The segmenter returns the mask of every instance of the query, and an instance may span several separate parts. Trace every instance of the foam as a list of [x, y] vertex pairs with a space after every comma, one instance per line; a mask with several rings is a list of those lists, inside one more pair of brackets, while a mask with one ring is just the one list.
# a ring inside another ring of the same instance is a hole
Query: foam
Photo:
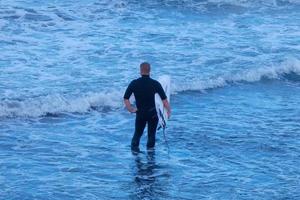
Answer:
[[209, 78], [205, 80], [201, 79], [199, 80], [195, 80], [191, 82], [183, 83], [181, 82], [180, 84], [174, 83], [172, 89], [172, 94], [175, 94], [179, 92], [190, 91], [203, 91], [216, 88], [224, 87], [228, 85], [240, 82], [246, 82], [251, 83], [260, 81], [264, 79], [285, 79], [284, 75], [294, 73], [300, 76], [300, 61], [296, 59], [292, 59], [283, 63], [279, 66], [274, 66], [249, 70], [237, 73], [232, 73], [225, 75], [213, 78]]
[[0, 117], [36, 117], [45, 116], [50, 114], [52, 115], [64, 113], [84, 113], [88, 112], [92, 109], [101, 109], [105, 108], [116, 109], [122, 107], [121, 94], [118, 92], [114, 92], [108, 93], [102, 92], [104, 93], [89, 93], [79, 97], [66, 97], [59, 94], [43, 96], [35, 98], [31, 98], [24, 100], [2, 100], [0, 104]]
[[[89, 93], [79, 96], [67, 96], [60, 94], [49, 95], [24, 99], [23, 101], [18, 98], [18, 100], [4, 99], [0, 101], [0, 117], [37, 117], [67, 113], [86, 113], [92, 110], [96, 110], [100, 111], [121, 109], [123, 107], [122, 96], [123, 94], [121, 90], [116, 90], [111, 92]], [[285, 75], [292, 74], [300, 75], [300, 61], [296, 59], [292, 59], [283, 63], [277, 67], [274, 66], [244, 71], [237, 73], [229, 73], [229, 74], [217, 77], [212, 77], [205, 80], [201, 79], [191, 81], [184, 83], [181, 81], [173, 82], [171, 91], [173, 95], [181, 92], [190, 91], [196, 91], [203, 92], [210, 89], [225, 87], [237, 83], [245, 82], [249, 83], [258, 82], [265, 79], [271, 79], [269, 80], [278, 79], [278, 80], [287, 79]]]
[[282, 5], [293, 4], [298, 4], [300, 3], [299, 0], [207, 0], [206, 3], [211, 3], [219, 5], [219, 6], [224, 5], [229, 5], [245, 7], [249, 7], [266, 6], [272, 6], [274, 7]]
[[200, 1], [192, 0], [164, 0], [163, 2], [168, 5], [174, 5], [178, 6], [180, 5], [184, 7], [190, 8], [202, 11], [207, 10], [211, 6], [215, 8], [220, 7], [218, 8], [223, 7], [224, 9], [224, 6], [229, 7], [252, 8], [273, 7], [273, 8], [292, 5], [299, 5], [300, 1], [298, 0], [205, 0], [198, 2]]
[[[67, 113], [86, 113], [95, 110], [102, 111], [119, 109], [123, 107], [122, 96], [124, 91], [120, 90], [114, 90], [109, 92], [87, 93], [77, 96], [69, 96], [61, 94], [51, 94], [44, 96], [32, 97], [30, 98], [26, 97], [22, 99], [15, 96], [13, 91], [7, 93], [1, 101], [0, 99], [0, 117], [37, 117]], [[185, 82], [179, 80], [173, 79], [171, 91], [173, 95], [186, 91], [197, 91], [202, 92], [211, 89], [223, 87], [237, 83], [241, 83], [245, 82], [249, 83], [258, 82], [262, 80], [269, 79], [271, 80], [276, 79], [280, 80], [288, 79], [294, 76], [285, 76], [295, 74], [300, 77], [300, 61], [296, 59], [290, 59], [278, 66], [263, 67], [255, 69], [237, 72], [238, 73], [232, 72], [215, 77], [211, 77], [207, 79], [196, 79], [192, 80], [190, 79]]]

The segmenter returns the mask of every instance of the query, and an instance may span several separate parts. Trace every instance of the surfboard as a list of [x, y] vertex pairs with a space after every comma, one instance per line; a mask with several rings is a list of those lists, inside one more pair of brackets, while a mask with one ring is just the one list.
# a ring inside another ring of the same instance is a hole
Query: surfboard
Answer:
[[[168, 118], [167, 114], [167, 110], [164, 108], [162, 100], [159, 95], [159, 94], [156, 93], [155, 96], [155, 104], [157, 113], [159, 120], [158, 125], [158, 129], [162, 128], [165, 129], [167, 125]], [[164, 76], [161, 76], [157, 79], [160, 83], [163, 89], [164, 90], [168, 100], [170, 103], [170, 90], [171, 80], [170, 76], [166, 75], [162, 75]]]

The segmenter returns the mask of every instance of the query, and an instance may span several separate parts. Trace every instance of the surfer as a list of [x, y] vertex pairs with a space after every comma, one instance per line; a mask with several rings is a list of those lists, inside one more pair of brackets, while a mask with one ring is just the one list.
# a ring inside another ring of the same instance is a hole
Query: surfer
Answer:
[[[171, 109], [165, 93], [160, 83], [154, 79], [150, 78], [150, 70], [151, 68], [149, 63], [145, 62], [140, 64], [140, 71], [141, 77], [132, 81], [127, 88], [124, 95], [124, 102], [126, 107], [128, 111], [132, 113], [136, 113], [135, 127], [135, 131], [131, 143], [131, 149], [134, 151], [139, 151], [139, 147], [140, 139], [144, 131], [145, 127], [147, 123], [148, 129], [148, 134], [147, 149], [152, 149], [155, 145], [155, 136], [158, 123], [158, 119], [156, 110], [155, 105], [155, 93], [158, 93], [163, 102], [164, 107], [167, 109], [167, 114], [169, 119], [171, 113]], [[129, 99], [133, 92], [136, 102], [136, 108], [131, 105]]]

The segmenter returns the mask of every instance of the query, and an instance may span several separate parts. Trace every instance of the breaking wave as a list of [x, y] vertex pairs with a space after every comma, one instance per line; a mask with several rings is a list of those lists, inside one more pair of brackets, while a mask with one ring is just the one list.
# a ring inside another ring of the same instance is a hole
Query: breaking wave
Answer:
[[109, 93], [92, 93], [88, 94], [78, 97], [66, 97], [60, 94], [43, 96], [35, 98], [31, 98], [24, 100], [7, 100], [5, 99], [0, 102], [0, 117], [30, 117], [53, 116], [64, 113], [84, 113], [88, 112], [92, 110], [100, 110], [104, 111], [116, 109], [121, 107], [122, 103], [121, 99], [121, 94], [117, 92], [113, 92]]
[[[65, 113], [86, 113], [95, 110], [104, 112], [111, 110], [121, 109], [123, 105], [122, 99], [123, 91], [116, 91], [112, 92], [90, 93], [78, 97], [68, 97], [58, 94], [25, 99], [26, 100], [20, 100], [2, 99], [0, 103], [0, 117], [32, 117], [53, 116]], [[244, 82], [249, 83], [258, 82], [264, 80], [272, 80], [276, 79], [281, 80], [296, 81], [300, 81], [300, 64], [299, 60], [292, 60], [284, 63], [277, 67], [268, 67], [236, 73], [234, 73], [204, 80], [202, 79], [184, 83], [180, 82], [180, 83], [173, 80], [172, 87], [172, 95], [186, 91], [198, 91], [202, 92], [206, 90], [228, 86], [237, 83], [242, 83]]]
[[248, 70], [243, 72], [233, 73], [227, 75], [223, 75], [218, 77], [211, 78], [204, 80], [203, 79], [199, 80], [195, 80], [191, 82], [177, 84], [173, 84], [173, 88], [172, 90], [174, 94], [179, 92], [190, 91], [204, 91], [210, 89], [218, 88], [223, 87], [236, 83], [245, 82], [250, 83], [268, 79], [269, 80], [275, 79], [295, 81], [299, 80], [300, 76], [300, 60], [293, 60], [282, 63], [279, 67], [270, 67], [260, 68], [253, 70]]
[[278, 7], [278, 8], [282, 7], [291, 6], [299, 6], [300, 2], [299, 0], [200, 0], [202, 1], [196, 0], [162, 0], [164, 1], [160, 1], [165, 5], [169, 5], [179, 7], [189, 8], [197, 10], [210, 10], [210, 9], [214, 10], [220, 8], [224, 9], [229, 8], [229, 9], [234, 8], [258, 8], [267, 7], [274, 8]]

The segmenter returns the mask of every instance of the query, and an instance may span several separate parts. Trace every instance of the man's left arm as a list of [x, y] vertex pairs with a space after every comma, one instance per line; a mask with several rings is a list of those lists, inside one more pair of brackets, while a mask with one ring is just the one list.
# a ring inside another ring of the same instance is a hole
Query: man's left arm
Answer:
[[170, 118], [171, 114], [171, 108], [169, 103], [167, 99], [167, 97], [160, 83], [158, 83], [158, 86], [157, 91], [162, 100], [164, 108], [165, 107], [167, 111], [168, 118]]
[[169, 119], [171, 116], [171, 108], [169, 103], [167, 99], [163, 100], [163, 106], [166, 108], [168, 117]]

